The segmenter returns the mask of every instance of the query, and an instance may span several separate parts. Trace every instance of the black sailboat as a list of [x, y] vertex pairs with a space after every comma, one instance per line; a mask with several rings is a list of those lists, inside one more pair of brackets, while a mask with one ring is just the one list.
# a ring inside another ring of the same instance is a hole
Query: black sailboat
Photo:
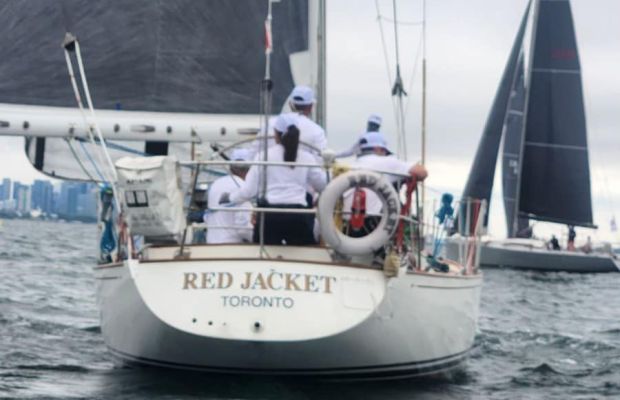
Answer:
[[[532, 269], [589, 272], [618, 271], [618, 267], [611, 257], [573, 252], [548, 250], [544, 242], [530, 238], [529, 219], [570, 225], [595, 228], [593, 223], [586, 124], [580, 64], [570, 2], [566, 0], [558, 1], [534, 0], [533, 8], [528, 4], [491, 109], [464, 192], [463, 197], [483, 200], [490, 203], [496, 164], [502, 139], [502, 180], [508, 239], [487, 242], [480, 254], [482, 265], [507, 266]], [[531, 44], [529, 48], [529, 69], [525, 69], [526, 56], [524, 39], [531, 8], [532, 12]]]

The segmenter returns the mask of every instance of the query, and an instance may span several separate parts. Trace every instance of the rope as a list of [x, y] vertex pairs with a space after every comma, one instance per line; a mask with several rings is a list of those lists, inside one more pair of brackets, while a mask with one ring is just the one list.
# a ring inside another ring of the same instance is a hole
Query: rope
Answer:
[[87, 169], [86, 169], [81, 160], [77, 154], [69, 138], [64, 138], [71, 151], [72, 154], [76, 160], [83, 171], [88, 177], [92, 182], [97, 182], [92, 176]]
[[[75, 97], [85, 128], [87, 134], [92, 144], [96, 144], [95, 139], [92, 133], [84, 108], [83, 103], [77, 83], [75, 76], [73, 67], [69, 53], [66, 47], [65, 50], [65, 58], [67, 67]], [[99, 152], [97, 152], [98, 160], [102, 165], [104, 162]], [[99, 173], [101, 180], [105, 182], [109, 180], [108, 178]], [[67, 40], [73, 38], [72, 36], [65, 39]], [[94, 168], [97, 169], [96, 165], [92, 164], [96, 167]]]
[[90, 155], [88, 151], [84, 145], [84, 141], [79, 141], [80, 144], [83, 151], [93, 166], [97, 174], [103, 182], [106, 182], [106, 180], [103, 176], [101, 172], [98, 168], [97, 165]]
[[[417, 75], [419, 61], [421, 52], [420, 50], [422, 46], [423, 40], [423, 36], [421, 35], [419, 40], [417, 49], [416, 50], [416, 57], [414, 62], [412, 71], [411, 76], [410, 84], [408, 88], [408, 92], [412, 92], [414, 83], [415, 82], [415, 78]], [[407, 100], [405, 107], [405, 118], [408, 111], [411, 101], [412, 97], [408, 97]]]
[[97, 122], [93, 105], [83, 65], [79, 43], [76, 38], [75, 43], [75, 50], [82, 82], [83, 89], [85, 93], [86, 98], [89, 109], [97, 135], [101, 143], [102, 149], [111, 169], [113, 178], [112, 185], [115, 189], [115, 183], [118, 179], [114, 165], [114, 164], [108, 152], [104, 138], [100, 128]]

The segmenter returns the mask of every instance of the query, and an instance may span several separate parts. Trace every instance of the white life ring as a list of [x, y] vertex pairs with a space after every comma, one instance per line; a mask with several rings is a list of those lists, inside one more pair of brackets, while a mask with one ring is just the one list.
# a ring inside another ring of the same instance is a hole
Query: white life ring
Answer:
[[[326, 244], [341, 254], [352, 255], [363, 255], [372, 253], [386, 244], [397, 229], [401, 207], [398, 194], [388, 179], [375, 172], [359, 170], [347, 172], [333, 179], [321, 193], [318, 204], [318, 218], [322, 237]], [[353, 188], [366, 188], [375, 192], [383, 203], [381, 219], [376, 229], [366, 236], [359, 238], [350, 237], [341, 232], [336, 225], [333, 215], [337, 202], [346, 191]]]

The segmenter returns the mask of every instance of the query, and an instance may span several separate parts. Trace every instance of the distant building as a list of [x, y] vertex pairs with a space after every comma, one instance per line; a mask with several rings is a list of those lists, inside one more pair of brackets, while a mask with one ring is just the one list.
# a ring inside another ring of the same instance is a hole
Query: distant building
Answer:
[[24, 185], [19, 185], [14, 195], [16, 203], [15, 207], [17, 211], [24, 212], [28, 212], [32, 209], [31, 204], [31, 193], [30, 186]]
[[47, 214], [53, 213], [53, 186], [51, 182], [46, 180], [35, 180], [32, 186], [31, 195], [31, 205], [32, 209], [38, 209]]
[[77, 205], [76, 216], [82, 218], [91, 218], [96, 217], [97, 209], [97, 199], [95, 190], [91, 187], [86, 193], [78, 194], [77, 199]]
[[19, 189], [22, 187], [27, 187], [27, 185], [24, 185], [17, 181], [16, 181], [14, 182], [13, 183], [12, 196], [11, 196], [13, 200], [17, 200], [18, 194]]
[[11, 179], [8, 178], [4, 178], [1, 185], [0, 186], [0, 201], [8, 200], [11, 199]]
[[97, 214], [97, 186], [92, 183], [63, 181], [60, 185], [59, 190], [55, 191], [54, 185], [49, 180], [35, 180], [32, 185], [26, 185], [19, 182], [13, 182], [5, 177], [0, 185], [0, 210], [5, 214], [12, 214], [16, 215], [20, 213], [26, 216], [30, 216], [30, 211], [39, 210], [48, 216], [56, 213], [58, 217], [68, 220], [78, 219], [84, 221], [95, 221]]
[[63, 182], [60, 188], [55, 209], [59, 216], [70, 219], [75, 218], [95, 218], [97, 205], [94, 185], [87, 183]]

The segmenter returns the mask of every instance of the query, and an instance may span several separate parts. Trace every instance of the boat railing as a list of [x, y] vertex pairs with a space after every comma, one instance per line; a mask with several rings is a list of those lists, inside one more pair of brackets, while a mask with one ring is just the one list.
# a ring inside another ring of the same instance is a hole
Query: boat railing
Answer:
[[[411, 176], [391, 171], [366, 168], [355, 166], [350, 166], [333, 162], [333, 158], [323, 156], [323, 164], [317, 158], [317, 162], [311, 163], [306, 163], [279, 161], [266, 161], [256, 160], [248, 161], [219, 159], [186, 161], [179, 162], [181, 165], [191, 167], [194, 171], [194, 178], [199, 170], [214, 167], [245, 166], [249, 167], [256, 166], [262, 167], [277, 166], [320, 168], [324, 170], [328, 184], [334, 174], [339, 174], [333, 171], [363, 170], [378, 173], [382, 175], [393, 176], [397, 182], [395, 186], [402, 200], [403, 195], [400, 190], [408, 181], [410, 185], [416, 185], [410, 181]], [[261, 206], [256, 204], [252, 207], [247, 207], [236, 205], [206, 204], [202, 211], [206, 213], [213, 212], [251, 212], [259, 215], [265, 213], [277, 213], [308, 214], [317, 215], [318, 211], [316, 207], [302, 208], [277, 208]], [[418, 220], [413, 214], [412, 202], [405, 199], [404, 203], [410, 208], [396, 217], [400, 226], [395, 235], [399, 237], [395, 246], [402, 247], [405, 241], [410, 245], [421, 243]], [[190, 229], [194, 230], [207, 229], [225, 229], [220, 226], [211, 226], [202, 222], [194, 222], [189, 224]], [[353, 211], [342, 209], [334, 210], [334, 216], [345, 220], [350, 217]], [[183, 240], [179, 254], [182, 257], [185, 240]], [[409, 234], [407, 240], [403, 237], [406, 230]], [[415, 188], [407, 191], [410, 197]], [[247, 226], [240, 229], [248, 230]], [[232, 230], [236, 227], [227, 227]], [[256, 223], [260, 223], [257, 217]], [[188, 212], [192, 211], [190, 206]], [[417, 245], [414, 247], [422, 247]]]
[[[458, 232], [460, 237], [458, 240], [450, 240], [451, 245], [457, 246], [457, 252], [450, 252], [453, 260], [464, 268], [464, 273], [470, 274], [476, 272], [479, 266], [481, 238], [484, 233], [484, 222], [486, 218], [487, 208], [486, 200], [465, 198], [455, 201], [450, 213], [442, 216], [442, 209], [434, 202], [432, 208], [434, 217], [427, 227], [431, 241], [430, 246], [432, 257], [440, 260], [444, 258], [444, 245], [448, 236]], [[454, 216], [454, 210], [458, 210]]]

